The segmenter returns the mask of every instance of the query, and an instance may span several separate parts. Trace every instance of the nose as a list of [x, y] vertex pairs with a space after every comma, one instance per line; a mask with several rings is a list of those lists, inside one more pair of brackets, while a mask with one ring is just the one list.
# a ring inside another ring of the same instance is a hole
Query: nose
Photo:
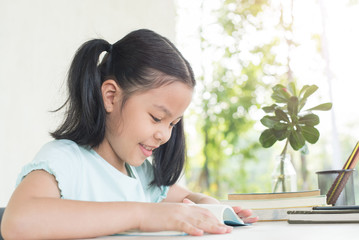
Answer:
[[161, 145], [165, 143], [170, 139], [172, 131], [172, 128], [168, 127], [162, 127], [157, 129], [154, 135], [154, 137], [159, 143], [159, 145]]

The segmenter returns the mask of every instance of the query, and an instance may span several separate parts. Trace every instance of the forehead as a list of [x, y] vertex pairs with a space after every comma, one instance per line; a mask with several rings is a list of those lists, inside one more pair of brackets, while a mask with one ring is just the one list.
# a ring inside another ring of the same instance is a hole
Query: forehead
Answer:
[[[143, 89], [145, 91], [155, 88], [156, 88], [178, 82], [178, 83], [182, 83], [187, 84], [190, 88], [194, 88], [194, 82], [192, 81], [190, 76], [184, 77], [185, 76], [180, 77], [172, 75], [169, 75], [165, 73], [155, 69], [151, 68], [147, 68], [144, 72], [145, 74], [142, 76], [146, 83], [140, 85], [145, 86]], [[142, 90], [140, 89], [136, 89], [140, 91]]]
[[135, 94], [129, 99], [129, 104], [136, 108], [145, 107], [154, 108], [158, 110], [177, 117], [183, 115], [183, 113], [190, 103], [192, 98], [193, 90], [194, 89], [181, 82], [176, 81], [159, 87]]

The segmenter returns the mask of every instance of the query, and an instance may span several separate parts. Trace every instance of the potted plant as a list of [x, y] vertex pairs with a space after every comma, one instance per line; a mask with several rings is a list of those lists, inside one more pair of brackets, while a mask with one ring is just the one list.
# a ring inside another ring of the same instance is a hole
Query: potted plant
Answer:
[[313, 144], [318, 141], [320, 134], [318, 130], [315, 126], [319, 124], [320, 121], [318, 116], [311, 112], [317, 110], [326, 111], [332, 109], [332, 103], [324, 103], [308, 109], [303, 110], [309, 96], [310, 96], [319, 88], [315, 85], [306, 85], [301, 88], [303, 89], [297, 90], [295, 82], [290, 82], [287, 88], [279, 83], [272, 88], [273, 92], [271, 96], [275, 103], [270, 106], [263, 107], [264, 112], [267, 113], [260, 121], [266, 128], [261, 134], [259, 140], [262, 146], [269, 149], [275, 142], [285, 140], [285, 144], [283, 149], [279, 156], [280, 160], [280, 173], [276, 179], [273, 189], [273, 193], [278, 190], [278, 186], [282, 185], [282, 191], [286, 192], [285, 176], [284, 169], [284, 161], [286, 157], [287, 150], [289, 144], [295, 152], [306, 147], [306, 142]]

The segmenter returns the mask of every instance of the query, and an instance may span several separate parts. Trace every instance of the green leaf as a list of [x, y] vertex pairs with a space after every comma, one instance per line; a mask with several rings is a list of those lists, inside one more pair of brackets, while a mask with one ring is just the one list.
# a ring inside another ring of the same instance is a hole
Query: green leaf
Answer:
[[265, 116], [260, 120], [263, 125], [269, 128], [273, 128], [278, 122], [279, 124], [279, 121], [277, 117], [271, 116], [267, 116], [267, 115]]
[[290, 134], [289, 139], [290, 144], [295, 151], [296, 149], [296, 151], [300, 149], [304, 146], [305, 142], [305, 139], [300, 130], [295, 130], [293, 129]]
[[298, 113], [298, 98], [294, 96], [293, 96], [289, 99], [287, 107], [289, 115], [294, 116], [296, 116]]
[[311, 86], [307, 85], [304, 85], [300, 91], [299, 95], [297, 96], [301, 97], [304, 92]]
[[287, 123], [277, 122], [273, 127], [274, 130], [286, 130], [288, 129], [288, 125]]
[[277, 104], [272, 104], [271, 106], [267, 106], [262, 108], [262, 110], [266, 113], [270, 113], [274, 112], [277, 107], [278, 107]]
[[277, 140], [276, 135], [275, 137], [274, 130], [272, 129], [267, 129], [261, 133], [259, 140], [261, 144], [264, 148], [268, 148], [272, 146]]
[[288, 85], [288, 89], [292, 94], [293, 96], [297, 96], [297, 92], [295, 83], [294, 82], [290, 82]]
[[316, 143], [318, 141], [320, 134], [318, 130], [314, 127], [310, 126], [304, 126], [300, 129], [302, 129], [302, 133], [306, 141], [307, 141], [312, 144]]
[[307, 100], [305, 99], [299, 99], [298, 113], [299, 112], [303, 109], [303, 108], [305, 105]]
[[312, 85], [308, 87], [305, 91], [303, 97], [303, 99], [306, 99], [310, 96], [316, 91], [317, 91], [318, 87], [316, 85]]
[[276, 102], [281, 103], [286, 103], [290, 97], [291, 96], [287, 90], [283, 85], [279, 84], [277, 84], [272, 88], [273, 90], [273, 92], [271, 96]]
[[276, 109], [275, 112], [276, 117], [280, 120], [282, 120], [286, 122], [289, 122], [289, 119], [287, 115], [284, 111], [280, 109]]
[[272, 87], [273, 92], [282, 92], [283, 89], [285, 89], [285, 86], [281, 84], [276, 84], [276, 85]]
[[298, 123], [299, 124], [301, 125], [312, 126], [318, 125], [320, 122], [319, 117], [315, 114], [311, 113], [306, 115], [305, 115], [299, 118]]
[[284, 130], [274, 130], [274, 135], [275, 135], [277, 140], [280, 141], [284, 140], [285, 139], [289, 136], [290, 133], [291, 132], [286, 129], [282, 129]]
[[324, 103], [312, 108], [311, 108], [306, 111], [311, 111], [315, 110], [326, 111], [330, 110], [332, 107], [332, 103], [328, 102], [329, 103]]

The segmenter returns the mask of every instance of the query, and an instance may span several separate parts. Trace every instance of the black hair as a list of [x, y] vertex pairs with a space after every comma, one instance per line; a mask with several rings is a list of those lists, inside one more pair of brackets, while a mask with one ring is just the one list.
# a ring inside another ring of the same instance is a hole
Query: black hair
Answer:
[[[69, 95], [64, 105], [57, 110], [67, 107], [65, 120], [60, 127], [50, 134], [56, 139], [68, 139], [85, 146], [96, 147], [103, 141], [105, 134], [106, 113], [102, 97], [101, 87], [103, 82], [108, 79], [114, 79], [121, 89], [123, 94], [122, 105], [135, 93], [150, 90], [175, 81], [180, 81], [193, 88], [196, 83], [191, 66], [174, 45], [166, 38], [150, 30], [140, 29], [130, 33], [113, 45], [102, 39], [93, 39], [83, 44], [77, 51], [72, 62], [68, 75], [68, 89]], [[159, 186], [165, 185], [169, 186], [174, 184], [179, 178], [183, 168], [185, 159], [185, 139], [182, 119], [173, 128], [170, 139], [153, 152], [154, 179], [152, 184]], [[100, 54], [106, 51], [107, 53], [99, 64]]]

